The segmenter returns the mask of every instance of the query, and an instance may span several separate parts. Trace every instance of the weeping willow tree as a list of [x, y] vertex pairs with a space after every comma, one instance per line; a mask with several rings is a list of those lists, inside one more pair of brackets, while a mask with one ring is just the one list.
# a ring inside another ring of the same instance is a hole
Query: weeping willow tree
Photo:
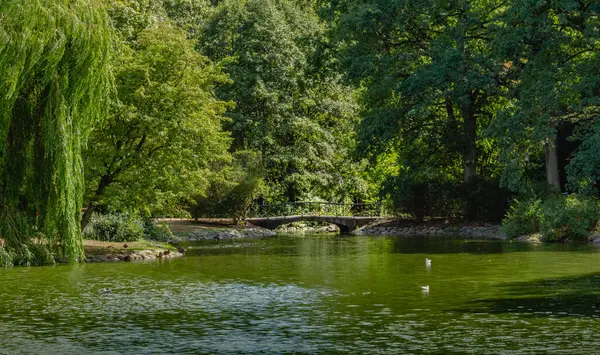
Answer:
[[82, 200], [84, 185], [81, 152], [86, 142], [90, 126], [106, 107], [111, 78], [109, 65], [113, 48], [111, 26], [101, 0], [2, 0], [0, 4], [0, 161], [2, 172], [0, 231], [7, 249], [22, 253], [36, 239], [49, 248], [53, 255], [64, 261], [76, 262], [84, 257], [80, 225]]

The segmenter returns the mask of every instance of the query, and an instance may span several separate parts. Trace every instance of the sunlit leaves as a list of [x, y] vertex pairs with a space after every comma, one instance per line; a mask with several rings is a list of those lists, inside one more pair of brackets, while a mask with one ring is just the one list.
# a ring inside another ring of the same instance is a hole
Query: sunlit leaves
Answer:
[[224, 1], [219, 4], [207, 23], [199, 44], [203, 52], [215, 60], [228, 60], [224, 67], [233, 81], [233, 85], [220, 87], [220, 97], [236, 102], [236, 107], [228, 113], [232, 123], [226, 126], [232, 133], [234, 150], [253, 150], [259, 152], [263, 160], [268, 190], [264, 193], [267, 199], [303, 199], [320, 198], [336, 200], [348, 198], [344, 195], [352, 187], [351, 176], [357, 173], [352, 165], [353, 128], [357, 117], [357, 107], [353, 91], [343, 84], [341, 77], [330, 65], [333, 61], [331, 53], [326, 52], [326, 40], [325, 26], [309, 7], [302, 8], [293, 2], [280, 2], [268, 0], [251, 0], [246, 2]]
[[74, 262], [84, 257], [79, 223], [84, 183], [81, 152], [86, 142], [90, 127], [98, 117], [105, 113], [108, 105], [107, 94], [111, 89], [111, 57], [113, 50], [113, 33], [102, 2], [94, 0], [69, 0], [31, 1], [9, 0], [0, 2], [0, 145], [4, 180], [2, 199], [2, 237], [7, 239], [11, 247], [18, 248], [24, 243], [28, 243], [33, 231], [41, 232], [48, 244], [60, 259]]
[[[229, 159], [227, 152], [229, 137], [221, 130], [222, 116], [229, 103], [216, 99], [214, 91], [215, 85], [228, 82], [227, 76], [207, 58], [196, 52], [193, 47], [193, 42], [187, 39], [185, 31], [169, 24], [160, 23], [143, 30], [137, 35], [138, 50], [127, 50], [116, 69], [115, 74], [118, 91], [110, 114], [104, 123], [95, 128], [87, 153], [88, 201], [92, 207], [98, 204], [118, 210], [136, 209], [148, 213], [169, 213], [185, 207], [185, 202], [195, 194], [202, 193], [207, 186], [211, 175], [210, 166], [217, 162], [226, 163]], [[103, 181], [111, 181], [105, 187]]]

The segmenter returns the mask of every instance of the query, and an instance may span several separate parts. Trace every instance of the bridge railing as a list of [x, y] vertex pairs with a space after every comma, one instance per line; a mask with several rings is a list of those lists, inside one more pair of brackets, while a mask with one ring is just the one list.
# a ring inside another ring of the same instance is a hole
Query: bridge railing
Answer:
[[255, 205], [250, 211], [250, 217], [252, 218], [301, 215], [332, 216], [376, 217], [382, 216], [382, 207], [381, 203], [360, 203], [350, 204], [326, 202], [289, 202], [285, 203]]

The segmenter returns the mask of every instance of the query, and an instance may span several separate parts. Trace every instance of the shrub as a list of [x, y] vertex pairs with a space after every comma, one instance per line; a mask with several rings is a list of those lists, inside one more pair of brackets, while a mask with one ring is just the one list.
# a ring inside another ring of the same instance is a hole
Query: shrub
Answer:
[[546, 241], [563, 241], [568, 238], [579, 240], [586, 240], [590, 233], [597, 225], [600, 218], [600, 208], [596, 199], [575, 195], [570, 195], [566, 197], [562, 196], [553, 197], [548, 199], [544, 202], [542, 207], [543, 211], [540, 222], [540, 231], [542, 235], [542, 239]]
[[255, 152], [245, 151], [235, 152], [232, 166], [220, 172], [220, 179], [213, 179], [205, 195], [195, 197], [196, 205], [191, 207], [190, 212], [193, 218], [227, 218], [244, 219], [250, 209], [255, 198], [260, 195], [263, 188], [263, 172], [260, 158]]
[[515, 201], [503, 222], [503, 229], [510, 238], [540, 232], [543, 241], [563, 241], [569, 238], [576, 240], [585, 240], [597, 225], [600, 218], [600, 207], [596, 199], [574, 194], [568, 196], [558, 195], [550, 196], [544, 199], [534, 198], [522, 201]]
[[533, 198], [521, 201], [515, 200], [504, 220], [502, 228], [508, 237], [512, 238], [534, 233], [539, 231], [541, 216], [541, 200], [536, 198]]
[[84, 237], [88, 239], [115, 242], [130, 242], [140, 240], [144, 235], [144, 223], [139, 217], [128, 214], [105, 214], [107, 215], [94, 214], [84, 232]]
[[94, 214], [84, 232], [84, 237], [88, 239], [115, 242], [130, 242], [139, 240], [143, 238], [151, 240], [167, 242], [173, 239], [173, 235], [166, 223], [156, 223], [150, 219], [144, 220], [137, 216], [132, 214], [122, 213], [116, 214]]
[[144, 224], [144, 239], [159, 241], [164, 242], [168, 242], [172, 240], [174, 236], [166, 223], [156, 223], [151, 220], [147, 220]]

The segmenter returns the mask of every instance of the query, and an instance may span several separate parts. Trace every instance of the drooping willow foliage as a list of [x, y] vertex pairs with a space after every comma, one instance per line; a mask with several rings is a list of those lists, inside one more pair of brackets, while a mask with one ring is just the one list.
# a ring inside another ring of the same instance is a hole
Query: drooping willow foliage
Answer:
[[84, 186], [81, 152], [86, 142], [91, 123], [100, 115], [108, 103], [107, 94], [111, 87], [110, 61], [113, 48], [111, 26], [101, 0], [2, 0], [0, 4], [0, 157], [2, 176], [0, 231], [8, 249], [24, 251], [34, 238], [45, 243], [60, 260], [76, 263], [84, 257], [80, 227], [82, 198]]

